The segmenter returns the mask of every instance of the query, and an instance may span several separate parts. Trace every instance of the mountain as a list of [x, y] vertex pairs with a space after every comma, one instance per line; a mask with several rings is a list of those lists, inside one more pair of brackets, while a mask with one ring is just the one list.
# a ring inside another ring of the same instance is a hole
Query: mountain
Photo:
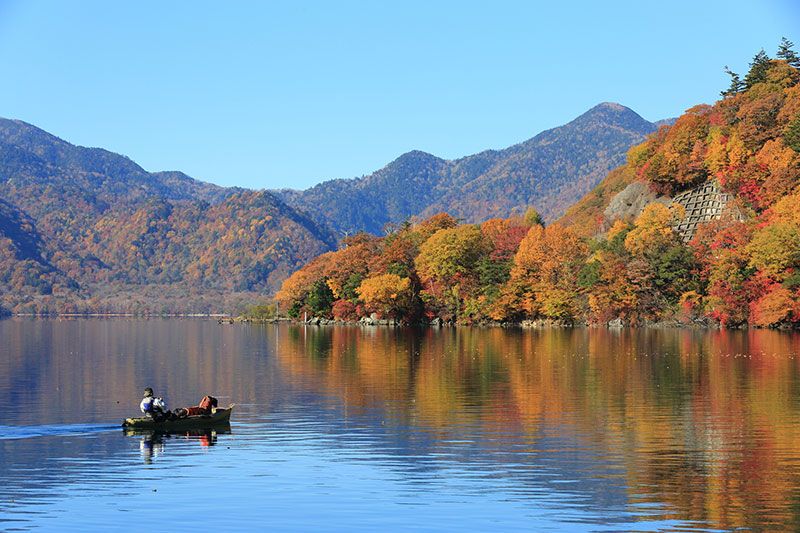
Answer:
[[309, 260], [336, 247], [339, 236], [364, 230], [380, 234], [386, 225], [446, 210], [469, 222], [521, 212], [533, 204], [548, 220], [559, 216], [568, 202], [591, 189], [612, 167], [622, 162], [627, 148], [657, 128], [621, 104], [599, 104], [570, 123], [503, 150], [490, 150], [449, 162], [421, 151], [408, 152], [369, 176], [357, 179], [328, 181], [305, 191], [260, 191], [222, 187], [198, 181], [180, 172], [149, 172], [127, 157], [103, 149], [76, 146], [25, 122], [0, 118], [0, 306], [20, 312], [116, 312], [209, 311], [232, 310], [241, 303], [275, 291], [286, 277]]
[[149, 173], [128, 158], [102, 149], [76, 146], [22, 121], [0, 119], [0, 305], [18, 311], [198, 311], [230, 309], [235, 298], [254, 300], [259, 294], [272, 292], [296, 267], [337, 245], [331, 233], [269, 192], [222, 187], [198, 181], [180, 172]]
[[291, 190], [276, 191], [289, 205], [309, 213], [318, 221], [341, 233], [351, 233], [362, 230], [380, 235], [387, 224], [401, 222], [413, 216], [425, 216], [444, 211], [470, 223], [523, 212], [532, 205], [549, 221], [558, 218], [568, 206], [592, 189], [609, 171], [623, 163], [627, 150], [657, 129], [656, 124], [648, 122], [629, 108], [613, 103], [602, 103], [565, 125], [541, 133], [526, 141], [502, 150], [489, 150], [459, 159], [448, 161], [420, 151], [409, 152], [372, 174], [360, 178], [331, 180], [303, 191]]
[[202, 200], [214, 203], [237, 191], [195, 180], [179, 172], [167, 172], [149, 173], [127, 157], [103, 149], [75, 146], [34, 126], [18, 120], [0, 119], [0, 170], [6, 182], [5, 187], [11, 190], [7, 195], [13, 195], [13, 191], [51, 186], [92, 194], [102, 201], [99, 207], [150, 197], [160, 197], [170, 200]]
[[[332, 319], [370, 324], [394, 322], [457, 323], [516, 322], [526, 325], [589, 323], [617, 328], [627, 324], [690, 325], [800, 329], [800, 61], [795, 53], [782, 52], [784, 59], [769, 60], [762, 51], [755, 57], [743, 84], [738, 78], [714, 105], [697, 105], [629, 150], [625, 161], [554, 223], [543, 226], [535, 216], [490, 219], [478, 225], [460, 223], [446, 213], [398, 226], [382, 238], [363, 234], [350, 238], [346, 246], [315, 259], [286, 279], [275, 299], [289, 316], [312, 316], [312, 324]], [[564, 131], [551, 130], [530, 141], [537, 149], [578, 142], [573, 136], [627, 116], [621, 127], [627, 131], [641, 123], [623, 109], [606, 104], [575, 121], [572, 138], [564, 139]], [[525, 157], [535, 151], [524, 144], [508, 149], [521, 159], [502, 154], [509, 167], [526, 168]], [[487, 176], [500, 160], [499, 152], [470, 160]], [[418, 156], [413, 159], [437, 166], [450, 163]]]

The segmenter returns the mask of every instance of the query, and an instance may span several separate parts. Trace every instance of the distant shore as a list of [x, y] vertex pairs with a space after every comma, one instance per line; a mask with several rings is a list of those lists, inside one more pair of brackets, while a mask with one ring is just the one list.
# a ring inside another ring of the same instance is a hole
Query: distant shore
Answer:
[[14, 317], [25, 318], [199, 318], [222, 319], [230, 318], [232, 315], [221, 313], [214, 313], [210, 314], [202, 313], [166, 313], [152, 314], [130, 313], [32, 313], [10, 313], [12, 314], [0, 316], [0, 318], [10, 318]]

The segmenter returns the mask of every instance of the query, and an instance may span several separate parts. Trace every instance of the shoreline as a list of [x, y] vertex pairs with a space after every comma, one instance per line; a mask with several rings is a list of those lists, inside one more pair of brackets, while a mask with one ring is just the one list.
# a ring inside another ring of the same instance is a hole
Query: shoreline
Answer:
[[529, 330], [536, 329], [602, 329], [614, 330], [637, 329], [679, 329], [705, 331], [727, 331], [768, 330], [792, 332], [800, 332], [800, 325], [783, 324], [770, 327], [762, 327], [746, 324], [736, 327], [724, 327], [717, 323], [709, 321], [699, 321], [688, 323], [672, 320], [638, 323], [628, 323], [618, 319], [603, 323], [573, 322], [544, 319], [515, 322], [480, 322], [467, 324], [435, 319], [430, 322], [411, 322], [364, 317], [358, 320], [342, 320], [313, 317], [306, 320], [295, 319], [288, 317], [260, 318], [252, 318], [221, 313], [181, 313], [159, 314], [111, 313], [78, 313], [56, 314], [12, 313], [7, 315], [0, 316], [0, 320], [14, 318], [37, 319], [131, 319], [202, 319], [215, 320], [220, 324], [270, 324], [285, 323], [308, 326], [346, 326], [399, 328], [404, 327], [427, 328], [474, 328], [487, 329], [496, 328]]
[[519, 322], [485, 322], [469, 324], [461, 324], [454, 322], [448, 322], [438, 319], [431, 322], [415, 322], [411, 323], [389, 319], [379, 319], [364, 317], [358, 320], [342, 320], [313, 317], [305, 321], [286, 317], [258, 319], [239, 316], [220, 319], [219, 324], [257, 324], [290, 323], [299, 325], [324, 327], [329, 326], [390, 327], [390, 328], [409, 327], [436, 328], [479, 328], [484, 329], [497, 328], [530, 330], [535, 329], [602, 329], [615, 330], [638, 329], [679, 329], [703, 331], [726, 331], [769, 330], [793, 332], [800, 331], [800, 326], [787, 325], [772, 327], [759, 327], [747, 324], [736, 327], [724, 327], [714, 321], [685, 323], [674, 320], [638, 323], [626, 323], [615, 320], [604, 323], [570, 322], [547, 320], [526, 320]]

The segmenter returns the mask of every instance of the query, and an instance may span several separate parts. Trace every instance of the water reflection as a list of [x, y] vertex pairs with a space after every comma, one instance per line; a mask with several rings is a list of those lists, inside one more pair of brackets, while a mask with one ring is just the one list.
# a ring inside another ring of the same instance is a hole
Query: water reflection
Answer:
[[534, 455], [566, 456], [561, 474], [568, 480], [602, 480], [605, 489], [623, 484], [629, 511], [636, 513], [655, 508], [660, 518], [715, 527], [785, 527], [798, 525], [798, 441], [800, 425], [798, 418], [798, 336], [765, 331], [738, 332], [569, 330], [520, 332], [495, 329], [422, 330], [414, 334], [384, 329], [318, 328], [291, 330], [277, 352], [282, 367], [298, 381], [338, 399], [350, 413], [379, 405], [392, 424], [415, 426], [434, 436], [433, 453], [452, 453], [465, 436], [479, 435], [481, 459], [542, 462]]
[[164, 453], [167, 441], [171, 439], [179, 439], [197, 442], [199, 446], [198, 451], [202, 451], [217, 444], [218, 435], [231, 434], [231, 426], [222, 424], [212, 428], [177, 431], [147, 430], [124, 428], [123, 433], [128, 437], [133, 437], [139, 439], [139, 448], [142, 459], [145, 464], [151, 464], [153, 459]]
[[[283, 529], [331, 528], [330, 516], [338, 516], [338, 528], [373, 530], [388, 520], [394, 528], [471, 529], [503, 528], [648, 530], [659, 529], [718, 529], [795, 530], [800, 528], [800, 395], [800, 335], [766, 331], [605, 330], [399, 329], [380, 328], [224, 325], [199, 321], [10, 321], [0, 322], [0, 395], [16, 399], [19, 409], [0, 411], [0, 433], [18, 438], [0, 438], [0, 476], [6, 484], [4, 500], [0, 500], [0, 519], [25, 517], [45, 503], [60, 509], [43, 515], [58, 517], [75, 509], [76, 495], [65, 496], [65, 487], [78, 486], [107, 501], [108, 510], [148, 508], [135, 495], [162, 480], [180, 502], [194, 502], [199, 486], [225, 486], [215, 501], [225, 510], [218, 518], [230, 529], [264, 519]], [[222, 403], [237, 402], [232, 432], [129, 435], [106, 429], [136, 412], [142, 385], [152, 385], [172, 405], [191, 404], [200, 392], [212, 392]], [[397, 505], [414, 505], [414, 514], [397, 513]], [[98, 522], [112, 515], [95, 510]], [[240, 507], [256, 500], [263, 505]]]

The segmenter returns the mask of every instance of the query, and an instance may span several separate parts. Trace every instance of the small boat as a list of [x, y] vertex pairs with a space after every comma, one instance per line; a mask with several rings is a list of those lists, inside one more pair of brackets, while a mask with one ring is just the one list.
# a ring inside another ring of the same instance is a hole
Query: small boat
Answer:
[[202, 415], [190, 416], [173, 420], [156, 421], [150, 417], [128, 418], [122, 423], [122, 427], [136, 429], [147, 429], [165, 431], [170, 431], [199, 428], [213, 427], [221, 425], [229, 425], [230, 421], [230, 417], [235, 404], [231, 404], [226, 408], [213, 408], [210, 415]]

